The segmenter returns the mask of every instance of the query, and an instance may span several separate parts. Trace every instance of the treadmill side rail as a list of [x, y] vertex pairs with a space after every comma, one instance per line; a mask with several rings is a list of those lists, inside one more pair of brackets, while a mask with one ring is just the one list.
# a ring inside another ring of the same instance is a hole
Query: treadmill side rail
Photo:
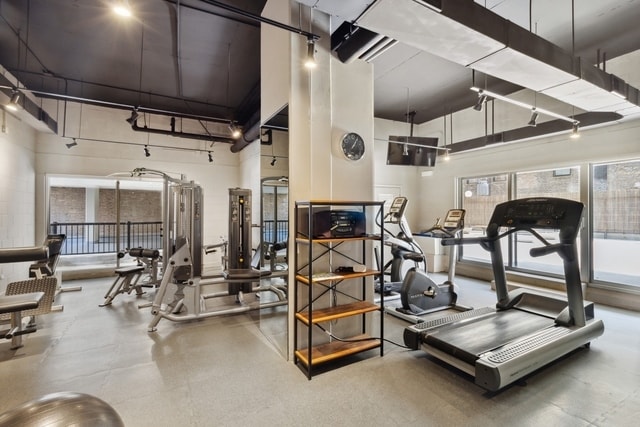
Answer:
[[531, 373], [570, 352], [589, 343], [593, 339], [603, 334], [604, 330], [604, 324], [600, 319], [591, 321], [582, 327], [575, 327], [569, 328], [561, 326], [556, 326], [539, 332], [516, 342], [506, 345], [499, 349], [480, 356], [475, 365], [475, 383], [484, 388], [491, 391], [496, 391]]

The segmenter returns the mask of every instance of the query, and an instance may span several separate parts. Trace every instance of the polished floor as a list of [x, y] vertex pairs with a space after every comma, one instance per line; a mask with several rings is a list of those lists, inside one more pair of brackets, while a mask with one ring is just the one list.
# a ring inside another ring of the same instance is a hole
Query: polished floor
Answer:
[[[401, 426], [636, 426], [640, 417], [640, 314], [598, 305], [596, 314], [605, 321], [605, 334], [584, 348], [498, 393], [488, 393], [474, 384], [471, 378], [434, 360], [421, 351], [409, 351], [386, 342], [384, 358], [375, 351], [362, 355], [356, 362], [325, 371], [309, 381], [296, 366], [282, 356], [276, 335], [268, 324], [279, 316], [256, 312], [186, 323], [160, 322], [156, 333], [148, 333], [149, 311], [136, 308], [145, 298], [119, 294], [111, 307], [98, 307], [112, 278], [64, 282], [64, 286], [82, 285], [83, 291], [61, 293], [55, 303], [64, 304], [64, 311], [40, 317], [38, 332], [24, 337], [24, 347], [13, 352], [8, 341], [0, 343], [1, 412], [47, 393], [66, 391], [88, 393], [106, 401], [118, 412], [127, 426]], [[494, 295], [487, 283], [460, 280], [463, 295], [460, 302], [478, 307], [492, 303]], [[385, 315], [386, 338], [401, 343], [404, 321]]]

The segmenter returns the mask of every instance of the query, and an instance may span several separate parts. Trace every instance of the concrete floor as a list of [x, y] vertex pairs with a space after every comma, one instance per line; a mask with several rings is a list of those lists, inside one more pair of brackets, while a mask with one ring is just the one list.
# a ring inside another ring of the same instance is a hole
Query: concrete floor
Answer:
[[[9, 350], [10, 342], [0, 342], [0, 376], [2, 380], [0, 412], [48, 393], [67, 391], [87, 393], [103, 399], [115, 408], [127, 426], [315, 426], [324, 425], [351, 426], [359, 425], [382, 426], [636, 426], [640, 417], [640, 314], [601, 306], [597, 306], [597, 316], [604, 320], [606, 331], [591, 346], [560, 360], [526, 379], [497, 393], [488, 393], [474, 384], [471, 378], [434, 360], [421, 351], [408, 351], [387, 342], [383, 358], [377, 350], [361, 355], [357, 361], [319, 374], [309, 381], [293, 363], [285, 360], [280, 352], [258, 327], [257, 313], [214, 318], [190, 323], [173, 323], [162, 319], [156, 333], [147, 333], [149, 310], [138, 310], [137, 304], [143, 300], [131, 295], [119, 295], [110, 307], [98, 308], [112, 278], [64, 282], [64, 286], [83, 285], [83, 291], [60, 294], [56, 302], [64, 305], [64, 311], [40, 317], [38, 332], [24, 337], [24, 347], [16, 351]], [[460, 279], [463, 296], [460, 302], [478, 307], [491, 304], [495, 297], [488, 284]], [[404, 321], [385, 315], [386, 338], [401, 343]]]

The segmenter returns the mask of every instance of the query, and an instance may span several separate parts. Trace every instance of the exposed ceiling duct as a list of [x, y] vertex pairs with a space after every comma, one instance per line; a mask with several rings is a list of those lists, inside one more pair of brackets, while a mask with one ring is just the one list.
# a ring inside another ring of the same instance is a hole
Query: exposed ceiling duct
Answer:
[[378, 0], [361, 15], [356, 24], [378, 33], [464, 66], [524, 87], [587, 111], [602, 111], [617, 112], [623, 116], [640, 113], [639, 91], [622, 80], [569, 53], [533, 33], [522, 28], [474, 2], [466, 0]]

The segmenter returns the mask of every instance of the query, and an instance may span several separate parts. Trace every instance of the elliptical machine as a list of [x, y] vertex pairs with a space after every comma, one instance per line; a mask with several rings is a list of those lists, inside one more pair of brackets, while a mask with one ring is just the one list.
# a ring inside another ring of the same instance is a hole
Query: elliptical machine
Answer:
[[[397, 313], [389, 312], [408, 321], [417, 322], [424, 321], [418, 316], [446, 309], [454, 309], [460, 311], [465, 311], [471, 308], [457, 304], [457, 286], [454, 282], [457, 253], [457, 247], [452, 245], [449, 257], [448, 279], [442, 284], [435, 283], [425, 272], [417, 269], [411, 269], [404, 278], [400, 291], [401, 307], [396, 308]], [[440, 238], [459, 238], [464, 228], [465, 209], [452, 209], [447, 212], [444, 222], [441, 226], [439, 217], [435, 225], [419, 234]]]
[[[385, 234], [383, 238], [384, 244], [390, 246], [392, 258], [383, 266], [382, 270], [385, 274], [390, 276], [389, 282], [385, 282], [383, 286], [383, 292], [387, 293], [399, 291], [403, 280], [408, 271], [415, 270], [426, 271], [426, 258], [421, 248], [414, 238], [404, 214], [408, 201], [406, 197], [399, 196], [394, 198], [389, 210], [382, 220]], [[399, 226], [400, 231], [395, 235], [384, 226], [384, 224], [395, 224]], [[376, 247], [376, 260], [380, 259], [379, 258]], [[376, 288], [376, 292], [380, 292], [379, 284]], [[380, 218], [375, 219], [379, 225]]]

